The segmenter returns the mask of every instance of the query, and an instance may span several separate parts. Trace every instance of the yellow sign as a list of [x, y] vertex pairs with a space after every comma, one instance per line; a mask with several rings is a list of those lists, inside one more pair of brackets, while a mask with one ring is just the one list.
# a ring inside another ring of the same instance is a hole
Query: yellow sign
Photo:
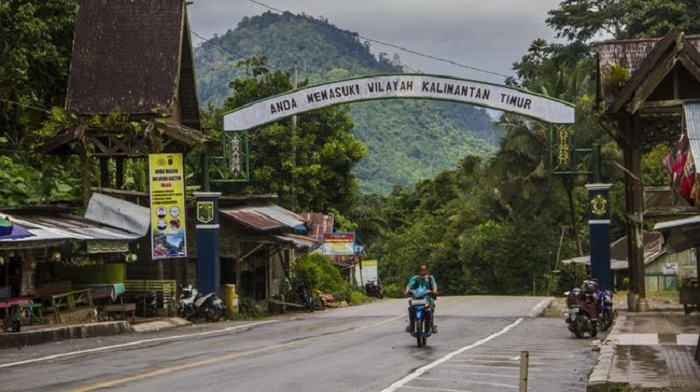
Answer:
[[150, 186], [152, 258], [157, 259], [186, 257], [185, 197], [184, 190], [184, 173], [182, 159], [182, 154], [150, 154], [149, 159], [149, 170]]

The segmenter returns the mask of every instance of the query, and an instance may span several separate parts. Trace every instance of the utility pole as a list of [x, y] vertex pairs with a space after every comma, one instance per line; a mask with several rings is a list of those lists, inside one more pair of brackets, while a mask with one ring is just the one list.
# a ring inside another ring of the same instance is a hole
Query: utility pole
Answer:
[[[291, 180], [292, 206], [291, 210], [296, 213], [296, 205], [295, 182], [296, 156], [296, 140], [297, 116], [293, 114], [292, 119], [292, 165]], [[297, 63], [295, 60], [293, 64], [292, 87], [292, 91], [295, 91], [297, 88]]]

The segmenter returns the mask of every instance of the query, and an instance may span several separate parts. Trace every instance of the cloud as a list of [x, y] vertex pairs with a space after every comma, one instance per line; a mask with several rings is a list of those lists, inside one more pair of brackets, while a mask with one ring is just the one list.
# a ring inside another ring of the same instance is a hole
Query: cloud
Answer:
[[[294, 13], [302, 13], [316, 18], [323, 17], [339, 28], [359, 33], [363, 37], [395, 45], [428, 55], [451, 60], [464, 65], [507, 75], [512, 75], [512, 63], [519, 60], [526, 52], [531, 42], [537, 38], [552, 40], [554, 33], [545, 23], [547, 11], [558, 8], [559, 0], [314, 0], [300, 0], [294, 1], [266, 0], [261, 2], [273, 8]], [[234, 29], [242, 17], [259, 15], [271, 9], [250, 1], [236, 0], [197, 0], [189, 7], [190, 25], [193, 31], [205, 37], [224, 34], [228, 29]], [[372, 53], [398, 54], [405, 65], [427, 73], [450, 74], [459, 77], [497, 82], [502, 82], [503, 77], [481, 72], [416, 55], [376, 43], [372, 43]], [[194, 39], [195, 44], [202, 40]]]

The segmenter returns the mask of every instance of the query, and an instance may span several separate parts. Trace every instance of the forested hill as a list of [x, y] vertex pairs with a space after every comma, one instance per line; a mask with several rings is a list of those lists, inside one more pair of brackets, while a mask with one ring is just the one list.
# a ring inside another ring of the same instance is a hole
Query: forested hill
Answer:
[[[420, 100], [386, 100], [351, 104], [350, 115], [355, 123], [354, 133], [367, 147], [368, 155], [355, 170], [362, 192], [387, 194], [395, 185], [410, 188], [419, 180], [430, 178], [442, 170], [455, 167], [458, 161], [467, 154], [480, 155], [494, 152], [501, 134], [495, 130], [490, 117], [484, 109], [456, 103]], [[291, 71], [296, 61], [299, 80], [308, 79], [310, 85], [360, 76], [404, 72], [398, 55], [389, 56], [383, 52], [377, 59], [370, 51], [370, 43], [361, 41], [358, 33], [338, 29], [326, 20], [303, 16], [268, 12], [261, 15], [241, 20], [235, 28], [200, 45], [195, 50], [195, 64], [200, 102], [204, 107], [210, 101], [219, 107], [229, 92], [228, 85], [231, 80], [244, 76], [244, 69], [234, 66], [239, 59], [265, 56], [271, 69]]]

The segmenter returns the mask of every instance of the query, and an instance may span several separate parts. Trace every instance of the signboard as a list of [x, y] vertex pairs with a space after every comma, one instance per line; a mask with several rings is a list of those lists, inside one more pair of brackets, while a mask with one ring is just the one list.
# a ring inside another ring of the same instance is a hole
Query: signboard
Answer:
[[323, 237], [322, 254], [331, 256], [354, 255], [355, 233], [324, 233]]
[[299, 89], [293, 92], [257, 101], [224, 115], [224, 131], [242, 131], [297, 114], [333, 105], [368, 100], [394, 98], [421, 98], [454, 101], [520, 114], [554, 124], [572, 124], [575, 119], [575, 110], [572, 104], [557, 100], [513, 87], [442, 76], [422, 74], [397, 74], [347, 80]]
[[676, 263], [664, 263], [663, 268], [663, 274], [666, 275], [677, 275], [678, 273], [678, 264]]
[[[372, 281], [378, 282], [378, 260], [363, 260], [362, 262], [355, 265], [355, 269], [354, 273], [356, 286], [364, 288], [365, 283]], [[360, 264], [362, 268], [360, 272]]]
[[186, 257], [185, 197], [184, 192], [184, 175], [182, 159], [182, 154], [150, 154], [149, 159], [149, 166], [151, 221], [151, 243], [153, 259], [174, 258]]

